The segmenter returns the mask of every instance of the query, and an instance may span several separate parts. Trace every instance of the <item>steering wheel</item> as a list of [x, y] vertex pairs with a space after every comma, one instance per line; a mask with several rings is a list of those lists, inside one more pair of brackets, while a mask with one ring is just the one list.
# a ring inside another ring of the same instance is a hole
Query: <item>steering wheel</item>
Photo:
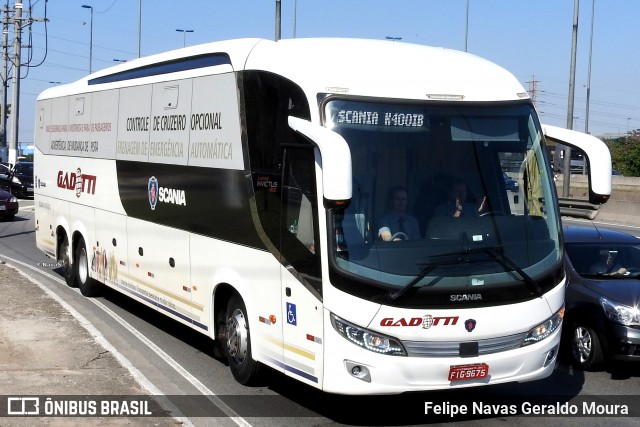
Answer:
[[391, 237], [391, 241], [402, 240], [409, 240], [409, 239], [406, 233], [402, 232], [397, 232]]

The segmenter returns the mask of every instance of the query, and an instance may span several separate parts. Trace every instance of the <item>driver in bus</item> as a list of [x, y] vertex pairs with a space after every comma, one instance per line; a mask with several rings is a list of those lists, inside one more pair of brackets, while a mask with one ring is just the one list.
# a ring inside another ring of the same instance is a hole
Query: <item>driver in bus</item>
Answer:
[[419, 226], [418, 222], [416, 218], [406, 213], [408, 202], [408, 192], [403, 186], [396, 186], [391, 189], [387, 198], [388, 212], [380, 216], [377, 221], [378, 229], [378, 234], [381, 239], [386, 241], [399, 240], [415, 240], [421, 238]]

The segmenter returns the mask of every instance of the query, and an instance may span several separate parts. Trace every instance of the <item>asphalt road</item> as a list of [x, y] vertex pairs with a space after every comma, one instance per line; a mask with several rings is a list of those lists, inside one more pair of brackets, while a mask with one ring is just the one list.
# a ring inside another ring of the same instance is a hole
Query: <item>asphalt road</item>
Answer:
[[[262, 385], [245, 388], [234, 381], [226, 365], [212, 355], [212, 341], [114, 292], [106, 291], [103, 297], [88, 299], [64, 284], [58, 268], [35, 247], [32, 201], [21, 200], [21, 211], [13, 222], [0, 222], [0, 258], [30, 274], [90, 323], [134, 373], [142, 387], [152, 393], [187, 399], [187, 404], [198, 406], [183, 422], [188, 425], [298, 426], [367, 425], [420, 425], [428, 423], [466, 424], [488, 426], [514, 422], [523, 425], [578, 425], [583, 426], [607, 424], [624, 425], [639, 425], [640, 417], [583, 416], [583, 404], [593, 408], [613, 408], [617, 405], [632, 405], [635, 410], [640, 402], [640, 364], [610, 364], [602, 371], [589, 373], [575, 371], [562, 362], [558, 364], [553, 375], [544, 380], [523, 384], [513, 384], [460, 390], [393, 396], [353, 397], [329, 395], [290, 380], [280, 374], [267, 370]], [[577, 409], [578, 414], [554, 417], [511, 415], [509, 411], [537, 404], [543, 409], [559, 411]], [[452, 413], [465, 409], [469, 412], [467, 416]], [[481, 402], [485, 406], [473, 407], [470, 402]], [[428, 406], [427, 402], [434, 402], [438, 407]], [[214, 419], [205, 415], [218, 414]]]

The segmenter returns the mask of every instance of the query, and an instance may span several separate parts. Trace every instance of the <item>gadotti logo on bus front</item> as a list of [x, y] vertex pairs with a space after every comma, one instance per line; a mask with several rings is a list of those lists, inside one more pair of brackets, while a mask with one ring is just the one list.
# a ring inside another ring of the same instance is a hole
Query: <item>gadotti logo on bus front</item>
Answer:
[[159, 186], [158, 180], [153, 175], [148, 182], [148, 198], [151, 209], [154, 211], [158, 202], [186, 206], [186, 194], [184, 190], [168, 188]]
[[383, 318], [380, 323], [380, 325], [385, 327], [394, 326], [412, 327], [421, 326], [425, 329], [429, 329], [433, 326], [453, 326], [457, 324], [459, 316], [438, 316], [426, 315], [422, 317], [404, 318], [394, 319], [396, 318]]

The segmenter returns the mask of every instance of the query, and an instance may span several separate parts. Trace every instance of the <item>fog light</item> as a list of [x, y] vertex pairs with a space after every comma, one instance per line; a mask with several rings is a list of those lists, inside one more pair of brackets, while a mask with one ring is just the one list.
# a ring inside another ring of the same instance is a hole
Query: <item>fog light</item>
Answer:
[[548, 352], [544, 363], [542, 367], [546, 367], [550, 364], [556, 359], [557, 351], [557, 347]]
[[635, 356], [638, 349], [636, 345], [630, 343], [626, 343], [622, 342], [620, 346], [620, 353], [623, 354], [631, 356]]
[[345, 360], [345, 366], [347, 370], [353, 377], [367, 382], [371, 382], [371, 377], [370, 372], [368, 368], [360, 364], [351, 361]]

